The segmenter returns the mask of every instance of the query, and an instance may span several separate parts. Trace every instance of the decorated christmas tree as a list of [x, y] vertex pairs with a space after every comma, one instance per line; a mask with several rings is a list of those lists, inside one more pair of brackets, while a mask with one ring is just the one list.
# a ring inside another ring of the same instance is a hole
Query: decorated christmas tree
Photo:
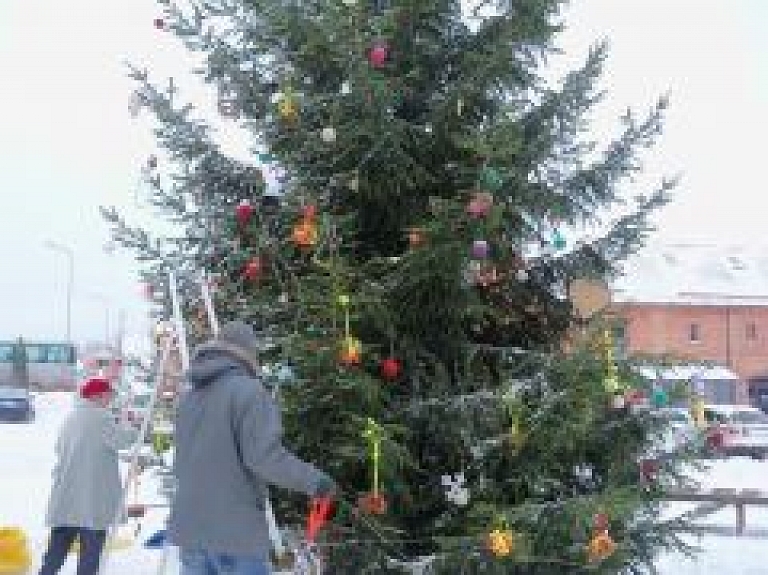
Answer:
[[[176, 225], [177, 235], [159, 238], [126, 222], [114, 209], [104, 210], [118, 241], [138, 252], [152, 297], [168, 309], [167, 272], [174, 269], [181, 281], [185, 317], [193, 341], [209, 336], [197, 280], [206, 271], [220, 317], [251, 320], [264, 335], [264, 382], [279, 388], [287, 445], [333, 474], [342, 491], [331, 523], [318, 544], [332, 574], [395, 573], [421, 557], [432, 561], [433, 572], [546, 574], [639, 572], [660, 548], [676, 544], [675, 523], [661, 520], [659, 504], [666, 480], [678, 471], [675, 456], [647, 463], [660, 422], [651, 411], [632, 405], [643, 393], [643, 382], [613, 356], [608, 322], [577, 319], [568, 293], [575, 280], [608, 278], [646, 238], [649, 214], [666, 202], [671, 181], [629, 201], [622, 193], [622, 183], [639, 169], [638, 153], [659, 135], [666, 101], [660, 100], [644, 119], [627, 112], [616, 140], [600, 144], [591, 140], [585, 117], [599, 99], [598, 82], [607, 51], [598, 43], [582, 66], [555, 83], [545, 81], [546, 58], [554, 52], [561, 0], [519, 0], [475, 6], [444, 0], [327, 0], [322, 2], [213, 0], [179, 6], [163, 1], [156, 26], [206, 56], [201, 76], [219, 90], [218, 116], [205, 123], [137, 69], [135, 105], [156, 115], [158, 142], [168, 162], [149, 159], [150, 200]], [[224, 154], [211, 127], [224, 118], [251, 132], [257, 150], [249, 163]], [[277, 499], [280, 524], [301, 524], [307, 502], [282, 493]], [[265, 186], [265, 173], [279, 174], [279, 194]]]

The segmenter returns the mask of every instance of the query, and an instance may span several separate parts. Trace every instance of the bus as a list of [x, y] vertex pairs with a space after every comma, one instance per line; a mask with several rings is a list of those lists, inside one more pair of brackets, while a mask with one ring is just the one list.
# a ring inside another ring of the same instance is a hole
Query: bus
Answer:
[[0, 383], [14, 386], [46, 391], [72, 391], [76, 389], [77, 360], [77, 350], [73, 344], [58, 342], [28, 342], [21, 339], [15, 341], [0, 341]]

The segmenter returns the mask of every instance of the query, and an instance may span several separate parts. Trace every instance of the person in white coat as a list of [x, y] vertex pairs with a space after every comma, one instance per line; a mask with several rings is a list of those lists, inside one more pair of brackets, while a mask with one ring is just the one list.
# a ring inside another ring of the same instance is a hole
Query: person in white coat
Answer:
[[117, 421], [108, 408], [114, 393], [107, 378], [90, 378], [81, 385], [80, 397], [75, 399], [75, 406], [62, 425], [56, 445], [57, 460], [53, 473], [53, 484], [47, 509], [46, 522], [51, 529], [50, 541], [38, 575], [54, 575], [60, 571], [75, 540], [79, 540], [77, 575], [97, 575], [109, 527], [114, 523], [122, 502], [122, 489], [118, 461], [118, 450], [129, 447], [135, 438], [135, 430]]

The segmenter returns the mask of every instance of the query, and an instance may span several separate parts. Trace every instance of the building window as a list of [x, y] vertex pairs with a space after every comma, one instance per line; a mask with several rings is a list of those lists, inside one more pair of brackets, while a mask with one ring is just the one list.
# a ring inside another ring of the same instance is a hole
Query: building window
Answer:
[[757, 338], [757, 328], [755, 323], [749, 323], [746, 327], [746, 338], [749, 340], [756, 340]]
[[697, 343], [701, 341], [701, 333], [700, 325], [696, 323], [689, 324], [689, 331], [688, 335], [690, 343]]

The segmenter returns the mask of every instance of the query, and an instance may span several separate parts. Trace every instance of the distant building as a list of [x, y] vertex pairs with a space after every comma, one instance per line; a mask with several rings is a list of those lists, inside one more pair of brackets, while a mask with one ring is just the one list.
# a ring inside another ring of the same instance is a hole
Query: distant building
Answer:
[[723, 399], [729, 396], [735, 401], [748, 397], [755, 404], [768, 409], [768, 251], [761, 248], [723, 248], [711, 246], [668, 246], [634, 259], [628, 267], [627, 274], [613, 286], [611, 309], [620, 320], [619, 333], [621, 344], [629, 355], [668, 356], [690, 362], [704, 362], [724, 366], [736, 374], [741, 382], [732, 384], [733, 389], [727, 392], [725, 383], [717, 395]]

